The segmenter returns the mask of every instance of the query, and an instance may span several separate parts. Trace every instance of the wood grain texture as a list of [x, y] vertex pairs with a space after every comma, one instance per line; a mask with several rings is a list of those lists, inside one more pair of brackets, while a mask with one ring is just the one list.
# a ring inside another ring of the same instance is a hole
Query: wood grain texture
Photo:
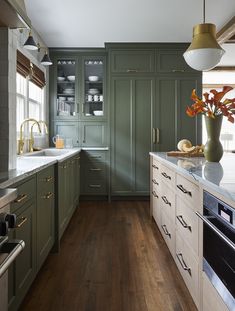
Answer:
[[195, 306], [156, 225], [149, 217], [149, 202], [137, 201], [94, 202], [81, 202], [81, 206], [76, 212], [66, 231], [61, 244], [61, 250], [59, 254], [50, 254], [19, 310], [24, 311], [34, 310], [55, 311], [65, 310], [70, 311], [127, 311], [197, 311]]

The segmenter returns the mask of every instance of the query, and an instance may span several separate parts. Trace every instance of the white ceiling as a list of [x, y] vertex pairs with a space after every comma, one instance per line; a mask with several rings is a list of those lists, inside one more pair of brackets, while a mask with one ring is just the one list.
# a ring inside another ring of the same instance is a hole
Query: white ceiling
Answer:
[[[191, 41], [192, 29], [194, 25], [202, 22], [202, 0], [96, 0], [25, 0], [26, 8], [33, 25], [42, 38], [49, 47], [103, 47], [105, 42], [187, 42]], [[206, 22], [210, 22], [216, 24], [218, 30], [235, 15], [235, 0], [206, 0]]]

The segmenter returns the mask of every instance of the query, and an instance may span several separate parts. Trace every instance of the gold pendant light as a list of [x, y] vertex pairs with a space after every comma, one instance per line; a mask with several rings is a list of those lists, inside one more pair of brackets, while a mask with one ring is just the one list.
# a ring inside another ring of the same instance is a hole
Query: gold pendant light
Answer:
[[196, 70], [202, 71], [206, 71], [211, 69], [215, 67], [220, 61], [225, 52], [218, 43], [216, 39], [216, 28], [215, 24], [205, 23], [205, 0], [203, 0], [203, 24], [199, 24], [193, 27], [193, 38], [192, 42], [189, 47], [183, 55], [185, 60], [190, 67]]

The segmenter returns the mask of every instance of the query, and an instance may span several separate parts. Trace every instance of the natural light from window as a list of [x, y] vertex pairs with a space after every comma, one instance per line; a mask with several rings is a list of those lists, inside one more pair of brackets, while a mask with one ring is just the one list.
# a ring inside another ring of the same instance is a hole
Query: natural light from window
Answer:
[[[235, 88], [235, 71], [212, 71], [208, 72], [203, 72], [203, 93], [208, 92], [212, 89], [216, 89], [216, 90], [220, 91], [224, 85], [228, 85]], [[235, 150], [235, 124], [228, 121], [226, 117], [223, 117], [222, 129], [221, 130], [220, 140], [222, 144], [225, 151]], [[206, 143], [207, 137], [204, 119], [203, 118], [202, 137], [202, 141], [204, 145]], [[226, 94], [224, 98], [235, 98], [235, 89]]]

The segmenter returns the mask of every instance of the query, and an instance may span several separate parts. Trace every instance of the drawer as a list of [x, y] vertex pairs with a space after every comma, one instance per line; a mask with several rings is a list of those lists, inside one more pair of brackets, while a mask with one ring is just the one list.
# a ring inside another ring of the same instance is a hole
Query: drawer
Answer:
[[23, 182], [12, 186], [12, 188], [17, 188], [17, 193], [18, 193], [17, 197], [11, 205], [11, 212], [15, 211], [22, 206], [27, 202], [32, 199], [35, 198], [36, 194], [36, 179], [35, 174], [33, 177], [24, 181]]
[[94, 181], [89, 180], [85, 182], [85, 187], [84, 191], [85, 193], [83, 194], [101, 194], [106, 195], [107, 193], [107, 186], [105, 181], [97, 180], [92, 180]]
[[173, 257], [175, 257], [175, 228], [174, 224], [169, 218], [167, 214], [162, 210], [161, 215], [161, 225], [160, 229], [164, 239], [165, 240], [170, 251]]
[[152, 194], [152, 207], [153, 217], [157, 224], [160, 229], [161, 226], [161, 205], [159, 197], [159, 195], [155, 194], [157, 193], [153, 191]]
[[199, 221], [197, 216], [193, 210], [187, 205], [185, 203], [180, 197], [176, 197], [176, 226], [177, 230], [185, 240], [189, 246], [194, 252], [196, 256], [198, 256], [199, 244], [199, 237], [198, 239], [199, 231]]
[[172, 51], [168, 50], [159, 50], [157, 54], [156, 69], [158, 72], [167, 73], [173, 73], [192, 72], [196, 72], [192, 68], [188, 66], [183, 57], [183, 53], [184, 53], [186, 49], [185, 47], [185, 50], [176, 50]]
[[167, 215], [172, 222], [175, 223], [175, 194], [173, 190], [172, 192], [172, 189], [163, 184], [162, 183], [160, 199], [161, 203], [162, 209]]
[[37, 174], [37, 191], [38, 193], [41, 192], [53, 190], [54, 192], [54, 185], [55, 181], [54, 174], [54, 165], [43, 170], [38, 173]]
[[198, 308], [199, 302], [199, 265], [197, 260], [193, 254], [185, 243], [178, 231], [176, 234], [176, 251], [175, 260], [178, 268], [183, 278], [190, 293], [193, 298], [195, 303]]
[[160, 170], [160, 163], [154, 158], [152, 158], [152, 178], [158, 181], [159, 179], [160, 181], [160, 175], [161, 177]]
[[104, 163], [106, 160], [106, 154], [103, 152], [89, 152], [85, 151], [85, 154], [84, 152], [83, 158], [86, 162], [87, 163]]
[[154, 51], [152, 50], [115, 50], [111, 51], [111, 71], [114, 73], [127, 73], [125, 74], [145, 73], [143, 72], [149, 73], [154, 72]]
[[176, 183], [177, 195], [179, 195], [192, 209], [197, 210], [199, 197], [199, 187], [195, 184], [191, 182], [183, 177], [181, 175], [177, 174], [176, 179]]
[[169, 168], [163, 165], [162, 164], [160, 168], [161, 180], [164, 182], [173, 189], [175, 189], [175, 172]]

